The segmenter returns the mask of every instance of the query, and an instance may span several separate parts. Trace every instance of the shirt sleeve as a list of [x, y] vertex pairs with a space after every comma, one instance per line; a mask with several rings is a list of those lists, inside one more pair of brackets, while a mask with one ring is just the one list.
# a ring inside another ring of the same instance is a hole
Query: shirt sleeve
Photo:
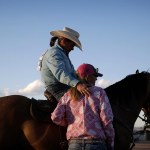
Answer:
[[[76, 85], [79, 81], [80, 80], [77, 80], [75, 71], [73, 66], [69, 58], [63, 56], [65, 55], [62, 55], [62, 51], [61, 53], [58, 49], [57, 51], [55, 51], [49, 54], [49, 56], [47, 56], [47, 62], [46, 60], [47, 65], [57, 80], [64, 84], [66, 84], [72, 87], [75, 87]], [[68, 59], [68, 61], [66, 60], [64, 59]]]
[[54, 123], [61, 126], [66, 126], [67, 125], [65, 117], [66, 117], [65, 113], [66, 114], [65, 110], [66, 112], [66, 108], [64, 107], [66, 107], [64, 102], [65, 96], [63, 96], [60, 100], [58, 104], [57, 105], [57, 106], [51, 115], [51, 118]]
[[113, 115], [110, 103], [105, 91], [103, 90], [102, 89], [102, 93], [100, 97], [101, 101], [101, 107], [100, 116], [102, 120], [104, 131], [107, 138], [107, 141], [110, 146], [111, 144], [112, 149], [114, 146], [114, 138], [115, 134], [113, 126]]

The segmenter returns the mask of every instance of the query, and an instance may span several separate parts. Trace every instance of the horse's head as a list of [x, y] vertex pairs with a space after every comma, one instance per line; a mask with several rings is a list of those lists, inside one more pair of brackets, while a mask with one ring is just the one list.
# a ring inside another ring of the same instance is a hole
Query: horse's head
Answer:
[[150, 124], [150, 84], [149, 86], [150, 82], [150, 73], [147, 72], [143, 72], [145, 75], [147, 79], [147, 87], [146, 85], [147, 89], [146, 93], [147, 92], [146, 100], [143, 105], [142, 110], [144, 113], [144, 120], [146, 124]]
[[134, 107], [136, 107], [144, 112], [144, 116], [145, 120], [146, 123], [150, 124], [150, 73], [145, 71], [144, 71], [140, 73], [138, 72], [140, 71], [136, 71], [136, 74], [133, 74], [126, 77], [125, 80], [126, 80], [131, 83], [130, 86], [132, 90], [131, 91], [136, 94], [134, 94], [134, 99], [137, 100], [133, 103], [135, 104]]
[[143, 107], [142, 110], [144, 113], [144, 120], [146, 124], [150, 124], [150, 102], [146, 102]]

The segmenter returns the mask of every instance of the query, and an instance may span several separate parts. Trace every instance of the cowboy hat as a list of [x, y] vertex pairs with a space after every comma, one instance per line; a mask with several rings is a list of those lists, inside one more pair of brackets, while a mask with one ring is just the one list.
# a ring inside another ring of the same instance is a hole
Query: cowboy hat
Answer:
[[62, 30], [52, 31], [49, 33], [53, 36], [57, 37], [61, 37], [61, 36], [70, 40], [74, 42], [79, 49], [82, 50], [82, 46], [81, 43], [78, 38], [79, 38], [80, 34], [76, 31], [70, 28], [66, 27]]

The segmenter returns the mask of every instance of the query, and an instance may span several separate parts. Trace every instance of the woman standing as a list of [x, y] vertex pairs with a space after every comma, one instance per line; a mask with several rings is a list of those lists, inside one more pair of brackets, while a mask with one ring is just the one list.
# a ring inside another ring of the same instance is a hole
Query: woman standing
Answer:
[[69, 149], [67, 150], [106, 150], [108, 149], [113, 150], [114, 146], [114, 130], [112, 122], [113, 122], [113, 115], [109, 100], [104, 90], [100, 87], [95, 86], [95, 82], [96, 82], [98, 76], [102, 76], [103, 75], [97, 72], [99, 71], [92, 66], [93, 65], [87, 64], [83, 64], [78, 67], [77, 72], [78, 76], [82, 82], [88, 84], [91, 95], [89, 96], [85, 96], [80, 93], [75, 87], [72, 88], [62, 97], [57, 106], [52, 114], [51, 119], [58, 125], [67, 126], [67, 139], [69, 143]]

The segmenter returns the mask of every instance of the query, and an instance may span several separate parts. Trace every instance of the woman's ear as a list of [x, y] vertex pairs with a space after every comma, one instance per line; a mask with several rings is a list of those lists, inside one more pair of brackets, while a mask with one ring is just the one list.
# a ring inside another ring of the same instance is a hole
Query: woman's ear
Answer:
[[88, 84], [90, 81], [89, 75], [85, 77], [85, 80]]

